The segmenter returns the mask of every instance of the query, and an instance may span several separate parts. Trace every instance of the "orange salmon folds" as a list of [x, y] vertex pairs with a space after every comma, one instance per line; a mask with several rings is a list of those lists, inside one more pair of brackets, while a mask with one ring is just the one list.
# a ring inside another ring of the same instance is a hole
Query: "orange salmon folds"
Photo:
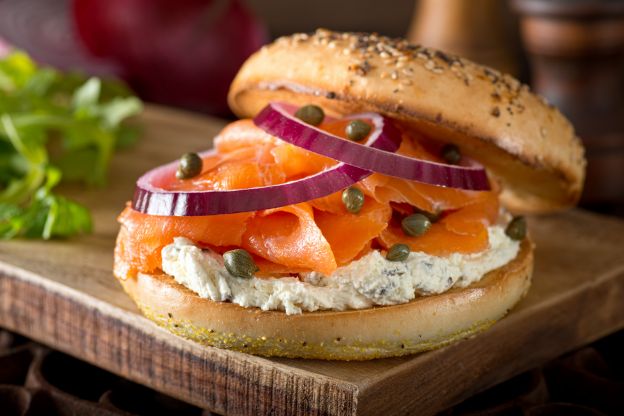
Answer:
[[[119, 260], [115, 267], [124, 271], [121, 275], [134, 275], [159, 271], [162, 263], [161, 250], [179, 236], [188, 238], [203, 247], [212, 247], [220, 251], [234, 247], [242, 247], [253, 255], [260, 269], [259, 276], [288, 276], [307, 271], [315, 271], [328, 275], [337, 268], [365, 255], [375, 247], [386, 249], [397, 243], [407, 243], [412, 250], [442, 256], [458, 253], [475, 253], [488, 248], [487, 227], [496, 222], [500, 210], [497, 192], [478, 192], [433, 186], [374, 173], [356, 185], [366, 196], [364, 206], [358, 214], [349, 213], [344, 207], [340, 192], [308, 202], [264, 211], [199, 217], [171, 217], [145, 215], [128, 207], [118, 216], [121, 224], [116, 256]], [[283, 183], [312, 175], [330, 167], [338, 162], [289, 144], [269, 135], [255, 126], [251, 120], [240, 120], [227, 125], [215, 140], [216, 152], [204, 157], [204, 166], [201, 175], [187, 180], [179, 180], [173, 177], [164, 186], [171, 190], [217, 190], [239, 189]], [[417, 210], [444, 213], [425, 235], [416, 238], [405, 236], [396, 220]], [[440, 162], [440, 158], [404, 132], [399, 154]], [[319, 127], [345, 138], [346, 119], [322, 123]]]

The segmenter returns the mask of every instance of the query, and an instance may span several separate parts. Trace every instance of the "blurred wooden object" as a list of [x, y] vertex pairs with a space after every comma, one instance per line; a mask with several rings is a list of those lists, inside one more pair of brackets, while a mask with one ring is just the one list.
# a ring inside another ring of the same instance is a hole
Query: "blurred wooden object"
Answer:
[[507, 2], [498, 0], [420, 0], [415, 7], [412, 21], [408, 34], [408, 39], [412, 42], [436, 48], [462, 56], [482, 64], [488, 65], [504, 72], [517, 76], [519, 69], [511, 27], [513, 26]]
[[572, 121], [585, 144], [589, 161], [588, 174], [583, 202], [587, 204], [614, 204], [624, 207], [624, 2], [605, 0], [578, 0], [574, 1], [552, 0], [514, 0], [513, 5], [521, 17], [520, 25], [524, 43], [530, 60], [533, 88], [562, 110]]

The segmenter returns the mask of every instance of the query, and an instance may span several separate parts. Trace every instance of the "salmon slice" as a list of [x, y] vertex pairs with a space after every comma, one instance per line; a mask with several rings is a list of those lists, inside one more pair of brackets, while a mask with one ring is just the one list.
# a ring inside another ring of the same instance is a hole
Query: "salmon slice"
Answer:
[[127, 206], [118, 218], [121, 228], [115, 253], [127, 264], [128, 270], [133, 276], [137, 272], [150, 273], [159, 269], [162, 264], [161, 250], [167, 245], [172, 243], [174, 237], [184, 236], [200, 245], [225, 246], [240, 246], [245, 228], [245, 224], [254, 214], [249, 212], [243, 213], [193, 217], [155, 216], [140, 213]]
[[315, 174], [336, 164], [335, 160], [310, 152], [296, 146], [282, 142], [273, 148], [271, 152], [276, 163], [280, 165], [289, 180], [294, 180]]
[[386, 204], [381, 204], [370, 198], [366, 198], [364, 205], [358, 214], [349, 213], [343, 208], [344, 213], [335, 213], [323, 211], [317, 211], [315, 215], [316, 223], [329, 243], [338, 266], [346, 265], [362, 252], [387, 226], [392, 214], [392, 209]]
[[279, 140], [256, 127], [251, 119], [243, 119], [232, 122], [225, 127], [214, 140], [214, 146], [217, 152], [222, 154], [261, 144], [271, 144], [275, 145]]
[[493, 193], [489, 193], [489, 197], [478, 200], [474, 203], [466, 206], [458, 210], [445, 215], [440, 221], [448, 230], [458, 234], [469, 235], [475, 235], [481, 233], [487, 226], [495, 223], [499, 215], [499, 201], [497, 195]]
[[255, 262], [259, 269], [255, 276], [262, 278], [275, 277], [298, 276], [299, 273], [311, 272], [314, 269], [306, 268], [295, 268], [272, 262], [256, 255], [251, 254]]
[[418, 251], [437, 256], [448, 256], [454, 253], [461, 253], [466, 254], [479, 252], [488, 248], [488, 235], [486, 227], [482, 227], [481, 231], [476, 234], [460, 234], [450, 231], [441, 223], [435, 223], [425, 234], [419, 237], [411, 237], [404, 234], [400, 226], [396, 225], [391, 225], [382, 232], [379, 237], [379, 241], [383, 247], [387, 249], [393, 245], [399, 243], [407, 244], [412, 251]]
[[279, 208], [262, 211], [248, 221], [242, 239], [242, 247], [250, 252], [270, 261], [293, 268], [300, 268], [318, 271], [325, 274], [330, 274], [336, 269], [337, 265], [330, 245], [315, 222], [313, 208], [308, 203], [302, 203]]
[[324, 197], [312, 200], [308, 202], [314, 208], [318, 210], [330, 213], [344, 215], [348, 213], [342, 201], [342, 190]]

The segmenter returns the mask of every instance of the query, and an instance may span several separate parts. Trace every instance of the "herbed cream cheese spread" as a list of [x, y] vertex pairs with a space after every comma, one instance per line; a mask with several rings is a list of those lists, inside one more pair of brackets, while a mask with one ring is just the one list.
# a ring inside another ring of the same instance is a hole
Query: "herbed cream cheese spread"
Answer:
[[186, 238], [178, 237], [162, 250], [162, 269], [177, 281], [202, 297], [215, 301], [229, 301], [244, 307], [258, 307], [264, 310], [281, 310], [289, 314], [298, 314], [304, 311], [362, 309], [378, 305], [394, 305], [408, 302], [416, 297], [442, 293], [455, 286], [464, 287], [479, 280], [488, 272], [506, 264], [516, 257], [520, 244], [506, 236], [503, 226], [488, 227], [489, 248], [473, 255], [455, 253], [446, 257], [433, 256], [420, 252], [412, 252], [406, 260], [397, 262], [386, 260], [379, 251], [374, 251], [326, 276], [315, 272], [304, 273], [299, 277], [267, 277], [246, 279], [231, 276], [226, 270], [221, 256], [209, 250], [202, 250]]

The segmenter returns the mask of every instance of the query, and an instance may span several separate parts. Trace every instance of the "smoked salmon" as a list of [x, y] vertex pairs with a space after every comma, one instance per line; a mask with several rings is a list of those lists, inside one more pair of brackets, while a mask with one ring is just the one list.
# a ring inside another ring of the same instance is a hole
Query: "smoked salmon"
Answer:
[[[239, 246], [251, 253], [260, 269], [259, 275], [287, 275], [314, 270], [326, 275], [375, 248], [386, 249], [397, 243], [407, 243], [412, 250], [442, 256], [454, 253], [476, 253], [488, 247], [487, 227], [495, 222], [499, 214], [498, 195], [492, 191], [469, 191], [435, 186], [374, 173], [355, 185], [365, 194], [365, 202], [359, 213], [350, 213], [345, 209], [340, 192], [306, 202], [262, 211], [195, 217], [155, 216], [140, 213], [128, 207], [118, 216], [121, 227], [116, 250], [117, 266], [126, 268], [117, 275], [132, 276], [139, 272], [152, 273], [161, 268], [161, 250], [179, 236], [188, 238], [201, 247], [208, 247], [220, 252]], [[254, 125], [251, 120], [239, 120], [226, 127], [215, 140], [215, 151], [203, 157], [202, 173], [192, 179], [178, 180], [173, 175], [164, 188], [171, 190], [230, 190], [279, 184], [315, 174], [336, 164], [335, 160], [315, 154], [272, 137]], [[400, 219], [414, 212], [439, 213], [439, 218], [423, 236], [407, 237], [400, 228]], [[403, 132], [399, 154], [440, 162], [440, 158], [420, 142], [413, 132]], [[344, 137], [345, 120], [332, 120], [322, 123], [320, 128]]]

